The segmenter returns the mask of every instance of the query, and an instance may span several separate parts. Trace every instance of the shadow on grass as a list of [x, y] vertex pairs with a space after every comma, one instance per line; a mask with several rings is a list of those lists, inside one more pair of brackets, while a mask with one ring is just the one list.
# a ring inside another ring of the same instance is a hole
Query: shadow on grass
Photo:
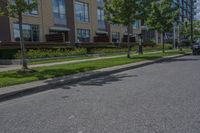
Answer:
[[11, 73], [7, 72], [1, 75], [1, 77], [6, 78], [26, 78], [35, 77], [39, 80], [50, 78], [53, 78], [66, 75], [82, 72], [89, 71], [89, 70], [93, 70], [96, 68], [94, 67], [80, 67], [82, 68], [72, 69], [60, 69], [62, 68], [56, 69], [48, 69], [40, 70], [36, 70], [36, 72], [32, 73], [27, 73], [15, 72]]

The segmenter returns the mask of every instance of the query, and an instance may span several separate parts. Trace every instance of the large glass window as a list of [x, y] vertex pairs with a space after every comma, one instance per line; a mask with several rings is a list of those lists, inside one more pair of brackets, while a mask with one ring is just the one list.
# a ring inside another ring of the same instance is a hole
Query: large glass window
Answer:
[[89, 8], [87, 3], [80, 2], [76, 2], [75, 5], [76, 20], [80, 22], [89, 22]]
[[141, 21], [137, 20], [133, 23], [133, 29], [139, 29], [140, 27], [140, 22]]
[[90, 30], [86, 29], [77, 29], [77, 38], [78, 42], [90, 42]]
[[[39, 27], [38, 25], [24, 24], [23, 23], [22, 29], [23, 27], [23, 31], [24, 41], [29, 41], [33, 42], [35, 41], [39, 41]], [[14, 37], [15, 41], [20, 41], [20, 37], [19, 24], [15, 24], [13, 25], [14, 31]]]
[[104, 16], [104, 9], [99, 8], [97, 9], [98, 23], [99, 29], [104, 30], [106, 29], [106, 26]]
[[104, 5], [104, 0], [97, 0], [98, 7], [102, 7], [103, 9]]
[[66, 25], [67, 23], [66, 18], [66, 14], [65, 1], [63, 0], [52, 0], [53, 12], [54, 19], [54, 23], [60, 25]]

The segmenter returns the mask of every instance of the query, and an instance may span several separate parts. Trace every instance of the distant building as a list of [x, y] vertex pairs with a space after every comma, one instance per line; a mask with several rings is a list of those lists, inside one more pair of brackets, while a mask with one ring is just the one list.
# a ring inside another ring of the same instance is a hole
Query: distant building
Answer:
[[[174, 4], [178, 5], [180, 8], [180, 14], [179, 19], [181, 23], [185, 22], [186, 21], [191, 21], [191, 19], [194, 19], [194, 3], [197, 1], [195, 0], [174, 0]], [[148, 42], [153, 40], [154, 41], [158, 44], [158, 43], [162, 43], [160, 42], [162, 41], [161, 36], [158, 32], [154, 31], [148, 31], [150, 32], [143, 31], [144, 37], [144, 41]], [[173, 38], [173, 33], [166, 33], [165, 37], [165, 41], [170, 42], [172, 42]]]
[[194, 0], [194, 20], [200, 20], [200, 0], [196, 0], [195, 2]]

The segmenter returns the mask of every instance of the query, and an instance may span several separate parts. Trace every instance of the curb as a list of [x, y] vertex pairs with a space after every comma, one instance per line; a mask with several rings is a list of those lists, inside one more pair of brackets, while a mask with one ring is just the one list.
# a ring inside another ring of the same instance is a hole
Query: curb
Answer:
[[122, 72], [128, 70], [134, 69], [161, 62], [181, 57], [188, 55], [188, 54], [184, 55], [180, 55], [163, 57], [164, 58], [153, 60], [140, 62], [123, 65], [100, 69], [87, 72], [83, 72], [81, 73], [69, 75], [62, 77], [33, 82], [24, 84], [11, 86], [9, 87], [5, 87], [0, 89], [0, 102], [18, 98], [23, 96], [30, 95], [36, 93], [42, 92], [43, 91], [52, 90], [58, 88], [60, 86], [72, 84], [82, 81], [84, 81], [99, 77], [103, 76], [117, 73]]

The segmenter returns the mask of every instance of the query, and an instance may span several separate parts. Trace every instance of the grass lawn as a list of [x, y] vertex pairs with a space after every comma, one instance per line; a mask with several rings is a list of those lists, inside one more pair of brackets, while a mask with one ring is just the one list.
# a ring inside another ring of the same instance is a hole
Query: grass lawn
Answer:
[[34, 81], [46, 79], [51, 78], [58, 77], [66, 75], [73, 74], [81, 72], [84, 72], [92, 70], [120, 65], [137, 62], [148, 60], [152, 60], [161, 58], [167, 56], [181, 54], [185, 54], [191, 51], [189, 50], [183, 50], [182, 52], [178, 51], [169, 51], [163, 54], [164, 53], [158, 53], [139, 55], [135, 55], [131, 58], [129, 59], [125, 57], [116, 58], [108, 59], [104, 59], [95, 61], [91, 61], [79, 63], [68, 64], [45, 67], [41, 67], [35, 68], [33, 69], [37, 71], [34, 73], [26, 73], [26, 74], [15, 71], [1, 72], [0, 75], [0, 87], [4, 87], [19, 84], [26, 83]]

